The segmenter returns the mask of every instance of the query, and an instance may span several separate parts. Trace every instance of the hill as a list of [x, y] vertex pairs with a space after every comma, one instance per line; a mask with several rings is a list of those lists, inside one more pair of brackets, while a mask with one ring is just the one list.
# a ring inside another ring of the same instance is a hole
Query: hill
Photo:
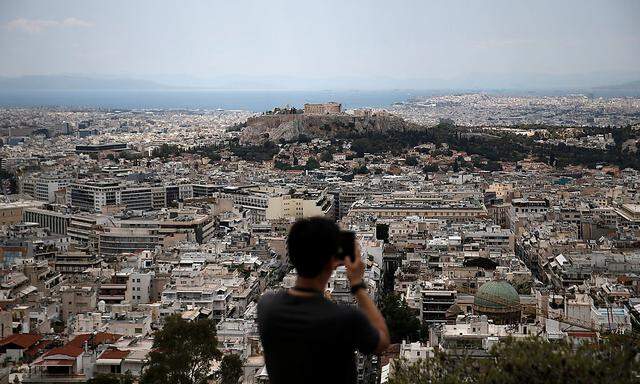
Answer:
[[279, 142], [300, 140], [317, 138], [328, 139], [344, 136], [350, 136], [371, 133], [379, 133], [391, 131], [405, 131], [419, 129], [418, 125], [407, 122], [399, 117], [389, 115], [355, 116], [343, 114], [337, 115], [317, 115], [291, 114], [289, 115], [264, 115], [248, 119], [246, 126], [240, 134], [240, 143], [244, 145], [252, 145], [261, 144], [267, 141]]

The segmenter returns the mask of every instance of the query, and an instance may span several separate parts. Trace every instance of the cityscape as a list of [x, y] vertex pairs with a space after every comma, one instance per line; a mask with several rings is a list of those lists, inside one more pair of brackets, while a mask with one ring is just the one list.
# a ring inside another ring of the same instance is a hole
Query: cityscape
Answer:
[[[19, 72], [20, 65], [32, 68], [19, 54], [0, 66], [0, 294], [0, 383], [179, 384], [270, 384], [258, 308], [263, 296], [299, 289], [300, 276], [289, 255], [288, 233], [298, 220], [322, 217], [353, 233], [364, 268], [362, 287], [356, 287], [344, 262], [335, 267], [319, 296], [342, 307], [359, 308], [358, 289], [363, 287], [386, 321], [391, 344], [380, 353], [353, 352], [356, 383], [503, 383], [640, 382], [640, 88], [639, 45], [619, 53], [620, 64], [631, 54], [627, 75], [576, 85], [505, 87], [471, 84], [398, 89], [418, 73], [385, 90], [351, 91], [359, 82], [326, 94], [324, 88], [248, 93], [225, 90], [205, 97], [207, 92], [128, 74], [114, 78], [68, 75], [77, 69]], [[60, 32], [70, 41], [99, 24], [100, 18], [29, 19], [21, 16], [43, 4], [6, 5], [0, 48], [17, 52], [16, 43]], [[636, 3], [598, 4], [599, 9], [616, 8], [617, 20], [638, 34]], [[250, 95], [252, 108], [231, 108]], [[28, 97], [39, 93], [55, 101], [49, 104]], [[247, 75], [248, 89], [262, 81]], [[149, 93], [131, 94], [125, 83]], [[194, 93], [203, 103], [189, 106]], [[513, 43], [496, 44], [501, 53]], [[109, 86], [92, 90], [99, 81]], [[271, 56], [259, 60], [271, 66]]]

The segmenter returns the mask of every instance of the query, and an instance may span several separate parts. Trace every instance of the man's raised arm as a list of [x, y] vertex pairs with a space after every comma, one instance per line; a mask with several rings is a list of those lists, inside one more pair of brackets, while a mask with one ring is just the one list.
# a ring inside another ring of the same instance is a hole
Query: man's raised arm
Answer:
[[[372, 325], [379, 333], [379, 341], [375, 351], [376, 355], [386, 350], [390, 343], [390, 339], [388, 329], [384, 318], [374, 302], [368, 294], [367, 290], [363, 288], [356, 290], [354, 294], [360, 308]], [[350, 257], [345, 258], [344, 263], [347, 270], [347, 274], [351, 287], [357, 287], [364, 283], [363, 279], [365, 268], [360, 252], [360, 247], [356, 243], [355, 250], [355, 261], [351, 261]]]

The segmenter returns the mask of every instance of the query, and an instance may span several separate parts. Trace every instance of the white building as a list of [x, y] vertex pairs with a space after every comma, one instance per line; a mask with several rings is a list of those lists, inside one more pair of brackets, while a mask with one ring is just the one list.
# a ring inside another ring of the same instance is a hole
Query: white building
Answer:
[[127, 284], [127, 288], [125, 296], [125, 300], [133, 304], [148, 304], [150, 301], [150, 295], [151, 283], [154, 277], [154, 272], [132, 272], [129, 276]]

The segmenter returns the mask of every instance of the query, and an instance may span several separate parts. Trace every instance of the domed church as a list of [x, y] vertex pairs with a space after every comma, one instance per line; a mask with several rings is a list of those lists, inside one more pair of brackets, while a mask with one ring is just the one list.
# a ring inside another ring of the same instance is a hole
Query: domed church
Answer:
[[518, 323], [521, 318], [520, 301], [519, 296], [514, 287], [504, 280], [490, 281], [480, 286], [475, 296], [473, 306], [474, 313], [478, 315], [485, 315], [496, 324], [507, 324]]

